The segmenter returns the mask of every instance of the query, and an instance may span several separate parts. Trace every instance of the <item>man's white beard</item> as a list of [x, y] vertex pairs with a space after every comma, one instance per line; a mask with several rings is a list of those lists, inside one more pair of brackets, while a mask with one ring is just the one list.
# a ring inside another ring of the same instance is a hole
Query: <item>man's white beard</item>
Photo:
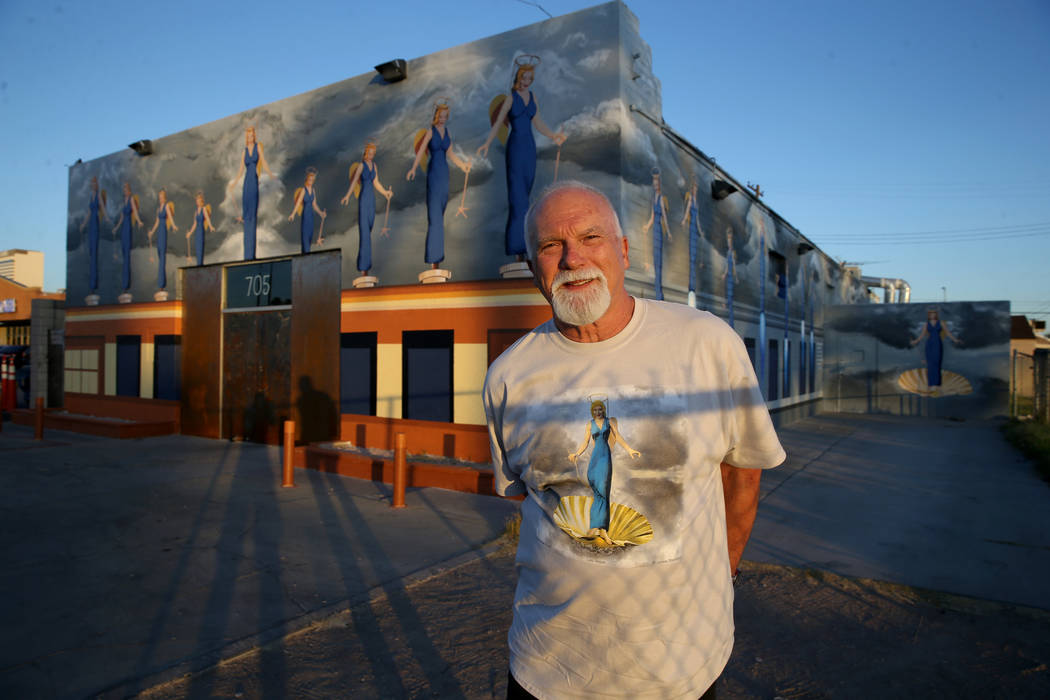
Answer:
[[[562, 271], [557, 274], [552, 285], [552, 306], [555, 317], [560, 321], [570, 326], [580, 327], [594, 323], [607, 311], [611, 303], [611, 297], [605, 275], [598, 269], [582, 269], [584, 270]], [[567, 282], [595, 279], [600, 284], [592, 284], [583, 289], [575, 289], [564, 286]]]

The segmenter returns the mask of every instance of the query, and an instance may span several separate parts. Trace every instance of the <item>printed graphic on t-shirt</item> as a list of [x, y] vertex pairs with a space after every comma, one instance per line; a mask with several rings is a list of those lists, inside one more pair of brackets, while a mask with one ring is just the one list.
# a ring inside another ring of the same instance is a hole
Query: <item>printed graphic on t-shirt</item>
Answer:
[[579, 541], [598, 548], [642, 545], [653, 538], [652, 526], [643, 514], [624, 504], [609, 502], [612, 473], [612, 448], [619, 444], [636, 461], [642, 453], [631, 448], [618, 431], [616, 418], [608, 416], [608, 401], [605, 395], [592, 395], [590, 399], [590, 419], [582, 442], [576, 451], [569, 454], [567, 459], [576, 466], [582, 454], [590, 447], [590, 455], [586, 469], [586, 480], [593, 492], [592, 496], [567, 496], [562, 498], [553, 516], [554, 522], [567, 534]]
[[533, 487], [546, 516], [536, 529], [541, 542], [571, 556], [633, 566], [677, 559], [681, 551], [680, 535], [683, 516], [683, 479], [690, 452], [685, 398], [672, 390], [629, 387], [617, 387], [567, 394], [532, 410], [522, 425], [533, 428], [524, 445], [520, 463], [527, 465], [527, 480]]

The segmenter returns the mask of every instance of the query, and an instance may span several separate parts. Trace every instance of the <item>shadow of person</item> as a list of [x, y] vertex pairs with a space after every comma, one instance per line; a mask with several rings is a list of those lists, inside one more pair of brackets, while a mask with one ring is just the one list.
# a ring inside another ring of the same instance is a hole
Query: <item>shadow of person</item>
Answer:
[[326, 393], [315, 388], [309, 376], [301, 376], [299, 380], [299, 395], [297, 401], [298, 415], [302, 424], [299, 431], [300, 440], [305, 443], [333, 440], [339, 437], [339, 417], [334, 399]]
[[273, 403], [261, 392], [256, 392], [251, 404], [245, 408], [244, 414], [243, 431], [244, 438], [253, 442], [262, 443], [267, 443], [269, 435], [274, 432], [273, 428], [277, 423], [275, 408]]

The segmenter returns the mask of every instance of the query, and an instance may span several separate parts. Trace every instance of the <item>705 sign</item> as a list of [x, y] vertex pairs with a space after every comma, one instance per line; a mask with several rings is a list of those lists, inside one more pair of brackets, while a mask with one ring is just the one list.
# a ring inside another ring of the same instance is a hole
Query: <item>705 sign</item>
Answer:
[[228, 267], [224, 295], [225, 293], [225, 309], [255, 309], [276, 306], [289, 306], [292, 302], [292, 271], [291, 260], [281, 260], [253, 263]]
[[271, 274], [256, 274], [254, 275], [245, 275], [244, 278], [247, 284], [246, 293], [246, 297], [257, 297], [261, 295], [269, 296], [271, 288], [270, 282]]

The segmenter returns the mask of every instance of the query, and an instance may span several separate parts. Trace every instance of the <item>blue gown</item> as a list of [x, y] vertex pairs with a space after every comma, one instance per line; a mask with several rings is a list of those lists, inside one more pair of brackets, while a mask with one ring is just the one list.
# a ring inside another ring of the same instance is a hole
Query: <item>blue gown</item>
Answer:
[[425, 263], [441, 263], [444, 259], [444, 216], [449, 197], [450, 179], [446, 153], [451, 144], [451, 138], [447, 128], [443, 139], [436, 126], [432, 126], [431, 138], [428, 144], [429, 161], [427, 168], [427, 205], [428, 225], [425, 243]]
[[205, 234], [204, 213], [203, 211], [198, 211], [195, 217], [195, 220], [198, 233], [195, 246], [196, 250], [197, 263], [198, 267], [204, 264], [204, 238]]
[[306, 253], [310, 252], [314, 221], [313, 203], [316, 196], [304, 187], [303, 194], [301, 224], [301, 252]]
[[526, 251], [524, 232], [524, 218], [529, 205], [529, 199], [534, 182], [536, 169], [536, 147], [532, 129], [532, 120], [538, 109], [534, 98], [530, 90], [528, 107], [515, 90], [511, 90], [512, 104], [507, 116], [510, 124], [510, 131], [506, 144], [506, 174], [508, 193], [508, 216], [505, 234], [505, 251], [507, 255], [524, 255]]
[[130, 287], [131, 280], [130, 267], [130, 260], [132, 241], [132, 217], [133, 209], [131, 197], [125, 200], [122, 210], [123, 217], [122, 217], [120, 233], [121, 239], [121, 248], [123, 257], [122, 264], [122, 290], [127, 291]]
[[256, 251], [256, 237], [259, 185], [257, 165], [259, 161], [258, 144], [255, 143], [251, 152], [245, 147], [244, 159], [245, 171], [242, 194], [242, 214], [244, 230], [244, 260], [254, 260]]
[[590, 422], [591, 436], [594, 444], [588, 465], [587, 474], [588, 481], [594, 493], [594, 497], [590, 513], [590, 527], [608, 529], [610, 520], [609, 494], [611, 483], [611, 452], [609, 442], [611, 427], [610, 419], [606, 418], [602, 429], [597, 426], [596, 421], [592, 418]]
[[734, 272], [735, 256], [734, 251], [730, 249], [727, 256], [726, 293], [728, 309], [728, 319], [730, 327], [734, 327]]
[[158, 227], [157, 248], [158, 258], [158, 271], [157, 282], [159, 290], [166, 288], [166, 260], [167, 238], [167, 206], [165, 205], [159, 211], [157, 215], [159, 224]]
[[362, 272], [368, 272], [372, 266], [371, 243], [371, 235], [375, 218], [375, 192], [373, 183], [376, 173], [374, 166], [370, 167], [366, 162], [362, 161], [362, 169], [360, 179], [360, 188], [358, 219], [359, 231], [359, 250], [357, 258], [357, 269]]
[[700, 237], [698, 224], [699, 216], [698, 209], [695, 196], [690, 200], [689, 215], [689, 242], [690, 264], [689, 291], [697, 292], [697, 255], [699, 251]]
[[89, 262], [89, 285], [92, 292], [98, 289], [98, 247], [100, 235], [99, 232], [99, 215], [100, 203], [98, 193], [92, 195], [89, 205], [89, 219], [87, 223]]
[[941, 366], [943, 355], [943, 344], [941, 336], [941, 324], [939, 320], [934, 323], [926, 322], [926, 329], [928, 336], [925, 345], [925, 352], [928, 382], [928, 386], [940, 386], [942, 382], [941, 371]]
[[662, 195], [658, 195], [654, 198], [653, 209], [653, 239], [652, 243], [653, 249], [654, 281], [654, 298], [658, 300], [663, 300], [664, 298], [662, 287], [662, 266], [663, 212]]

